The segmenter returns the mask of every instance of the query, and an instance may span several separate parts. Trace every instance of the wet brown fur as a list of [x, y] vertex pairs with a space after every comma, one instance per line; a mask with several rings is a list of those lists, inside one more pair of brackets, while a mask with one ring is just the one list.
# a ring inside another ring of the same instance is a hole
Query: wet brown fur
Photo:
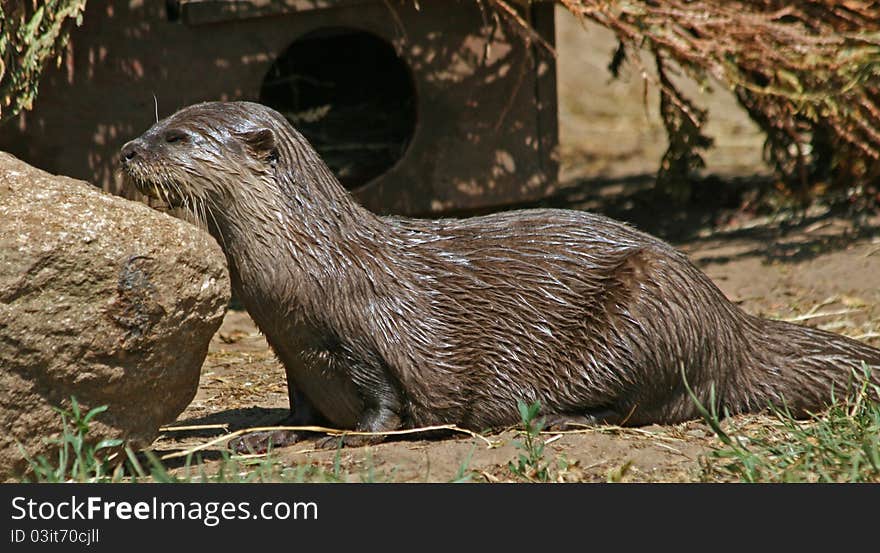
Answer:
[[[880, 350], [829, 332], [750, 316], [728, 301], [715, 285], [682, 254], [661, 240], [606, 217], [580, 211], [544, 209], [513, 211], [472, 218], [431, 220], [376, 216], [354, 202], [307, 142], [279, 113], [255, 103], [236, 102], [195, 104], [162, 121], [123, 148], [123, 170], [142, 191], [197, 214], [226, 253], [234, 290], [286, 368], [295, 424], [329, 423], [342, 428], [375, 431], [447, 423], [478, 429], [517, 423], [516, 401], [539, 402], [551, 420], [604, 421], [621, 424], [675, 423], [700, 416], [685, 388], [682, 374], [705, 405], [713, 388], [719, 412], [744, 413], [784, 404], [797, 416], [826, 406], [833, 388], [843, 394], [864, 364], [873, 369], [873, 382], [880, 380]], [[300, 437], [277, 434], [272, 438], [284, 442]]]

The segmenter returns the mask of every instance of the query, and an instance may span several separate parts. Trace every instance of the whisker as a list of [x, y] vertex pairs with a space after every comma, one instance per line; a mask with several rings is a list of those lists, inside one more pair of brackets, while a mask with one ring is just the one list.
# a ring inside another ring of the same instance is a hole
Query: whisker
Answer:
[[[211, 216], [214, 223], [214, 227], [219, 238], [220, 238], [220, 242], [224, 251], [225, 252], [229, 251], [221, 226], [218, 222], [215, 215], [213, 209], [208, 209], [207, 211]], [[206, 221], [206, 227], [207, 225], [207, 219]]]

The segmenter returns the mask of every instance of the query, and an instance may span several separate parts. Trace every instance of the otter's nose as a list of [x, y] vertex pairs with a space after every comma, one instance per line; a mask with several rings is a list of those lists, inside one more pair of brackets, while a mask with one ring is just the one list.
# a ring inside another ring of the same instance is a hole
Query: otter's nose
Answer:
[[140, 145], [138, 140], [132, 140], [125, 144], [121, 149], [120, 158], [123, 163], [132, 161], [139, 156], [141, 150]]

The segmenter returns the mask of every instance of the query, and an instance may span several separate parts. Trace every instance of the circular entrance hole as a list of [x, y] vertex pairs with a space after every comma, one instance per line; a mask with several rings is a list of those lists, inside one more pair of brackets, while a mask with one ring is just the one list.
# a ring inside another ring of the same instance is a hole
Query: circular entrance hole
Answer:
[[416, 121], [415, 88], [408, 67], [397, 55], [392, 45], [371, 33], [346, 28], [332, 28], [313, 32], [293, 42], [271, 67], [263, 81], [259, 101], [281, 112], [306, 137], [346, 188], [355, 189], [385, 172], [403, 156], [414, 133]]

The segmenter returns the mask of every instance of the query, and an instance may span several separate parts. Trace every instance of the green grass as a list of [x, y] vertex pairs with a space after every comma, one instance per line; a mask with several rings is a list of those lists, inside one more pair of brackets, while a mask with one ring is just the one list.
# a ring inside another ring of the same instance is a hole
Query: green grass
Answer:
[[474, 452], [476, 449], [476, 445], [473, 445], [466, 457], [462, 460], [456, 473], [450, 483], [467, 483], [472, 481], [476, 476], [475, 472], [469, 468]]
[[873, 399], [880, 397], [880, 388], [868, 383], [867, 378], [861, 388], [843, 399], [833, 402], [829, 408], [804, 420], [796, 420], [785, 409], [776, 409], [759, 424], [745, 424], [741, 427], [723, 430], [716, 413], [703, 414], [723, 445], [713, 451], [705, 458], [701, 472], [702, 479], [708, 481], [731, 480], [772, 483], [793, 482], [852, 483], [867, 482], [880, 483], [880, 404]]
[[[864, 383], [861, 388], [836, 402], [826, 410], [805, 420], [797, 420], [781, 408], [768, 415], [729, 418], [722, 426], [720, 415], [702, 408], [704, 418], [721, 443], [703, 457], [695, 479], [712, 482], [880, 482], [880, 404], [872, 399], [880, 396], [880, 387]], [[85, 413], [73, 398], [69, 410], [58, 410], [64, 428], [61, 436], [50, 441], [58, 449], [52, 456], [29, 459], [30, 471], [22, 480], [37, 482], [206, 482], [371, 482], [395, 480], [395, 471], [378, 471], [369, 456], [364, 464], [348, 467], [343, 462], [342, 449], [338, 449], [331, 466], [302, 463], [289, 465], [272, 452], [262, 457], [238, 457], [221, 450], [219, 459], [204, 462], [199, 456], [188, 457], [182, 466], [171, 469], [151, 451], [134, 452], [119, 440], [88, 439], [91, 423], [107, 409], [101, 406]], [[549, 460], [542, 434], [545, 422], [539, 417], [540, 403], [529, 405], [518, 402], [522, 428], [515, 442], [517, 456], [504, 467], [514, 480], [525, 482], [579, 481], [585, 477], [563, 459]], [[452, 478], [453, 482], [473, 481], [477, 475], [468, 467], [477, 446], [473, 447]], [[607, 481], [622, 481], [631, 466], [627, 463], [620, 468], [607, 474]], [[709, 405], [715, 405], [714, 398], [710, 397]]]
[[[55, 408], [62, 420], [62, 432], [60, 437], [49, 440], [50, 445], [57, 447], [57, 453], [50, 458], [45, 456], [28, 457], [29, 471], [19, 479], [24, 482], [52, 483], [56, 482], [121, 483], [153, 482], [164, 483], [201, 483], [314, 482], [329, 483], [355, 481], [367, 483], [393, 481], [395, 473], [394, 467], [390, 472], [378, 470], [369, 455], [364, 466], [352, 471], [342, 465], [342, 448], [337, 448], [331, 469], [307, 463], [288, 465], [283, 462], [270, 450], [266, 455], [258, 457], [238, 457], [221, 450], [219, 460], [205, 463], [200, 456], [188, 456], [180, 469], [170, 470], [154, 452], [147, 450], [136, 453], [119, 439], [97, 441], [89, 437], [90, 428], [95, 417], [106, 411], [106, 406], [97, 407], [84, 413], [75, 398], [71, 396], [71, 408], [67, 410]], [[473, 450], [461, 464], [453, 482], [468, 482], [474, 475], [468, 468]]]
[[514, 442], [515, 447], [521, 451], [515, 460], [509, 462], [508, 469], [514, 476], [530, 482], [547, 482], [551, 480], [549, 464], [544, 456], [545, 444], [540, 434], [544, 426], [544, 420], [538, 417], [541, 406], [539, 400], [529, 405], [519, 399], [517, 405], [523, 427], [521, 434], [521, 439]]
[[[56, 409], [62, 421], [61, 437], [49, 440], [50, 445], [57, 446], [57, 454], [50, 459], [45, 456], [27, 459], [31, 470], [20, 479], [24, 482], [52, 483], [57, 482], [90, 482], [111, 483], [162, 482], [166, 483], [221, 482], [241, 483], [250, 482], [339, 482], [347, 479], [348, 474], [343, 471], [340, 451], [336, 456], [331, 470], [308, 464], [286, 466], [270, 454], [257, 458], [235, 458], [222, 451], [220, 460], [210, 471], [199, 457], [187, 457], [181, 471], [172, 473], [152, 451], [145, 451], [137, 454], [120, 439], [96, 441], [89, 438], [91, 424], [95, 417], [107, 410], [106, 406], [97, 407], [84, 413], [76, 399], [72, 397], [70, 410]], [[371, 465], [361, 476], [361, 481], [375, 481], [378, 477]]]
[[347, 475], [337, 460], [331, 470], [310, 464], [286, 465], [270, 452], [263, 457], [242, 459], [231, 457], [227, 452], [222, 452], [220, 460], [209, 468], [200, 458], [188, 459], [179, 474], [170, 472], [152, 452], [146, 451], [141, 454], [148, 459], [148, 470], [136, 464], [138, 458], [129, 452], [125, 473], [132, 474], [126, 481], [135, 482], [139, 481], [173, 483], [260, 483], [271, 482], [294, 483], [310, 482], [331, 483], [344, 481]]
[[117, 449], [122, 445], [122, 440], [103, 440], [96, 443], [86, 438], [93, 418], [105, 411], [107, 406], [96, 407], [84, 414], [75, 398], [71, 397], [71, 410], [55, 408], [62, 420], [62, 435], [58, 438], [50, 439], [49, 443], [57, 447], [57, 460], [51, 461], [44, 456], [28, 460], [35, 481], [44, 482], [63, 482], [67, 481], [90, 482], [102, 482], [113, 478], [113, 466], [108, 462], [105, 454]]

